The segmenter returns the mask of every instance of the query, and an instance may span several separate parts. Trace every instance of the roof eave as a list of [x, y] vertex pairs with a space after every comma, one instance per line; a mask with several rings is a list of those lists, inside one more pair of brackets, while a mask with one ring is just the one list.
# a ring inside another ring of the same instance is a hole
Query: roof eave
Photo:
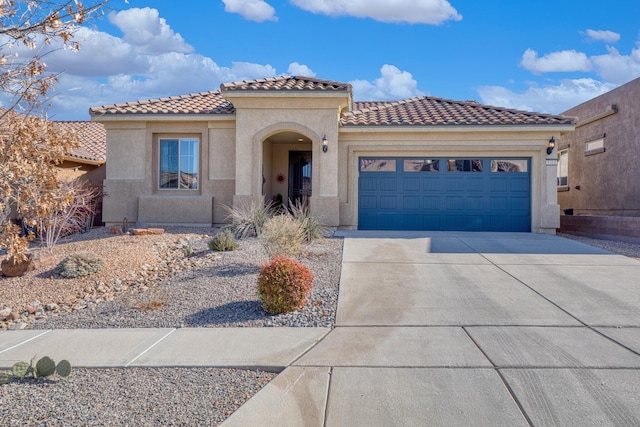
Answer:
[[182, 113], [181, 114], [135, 113], [106, 113], [104, 114], [94, 113], [90, 115], [91, 121], [98, 122], [126, 122], [136, 121], [140, 122], [157, 121], [169, 122], [176, 121], [183, 121], [187, 119], [190, 121], [224, 121], [235, 120], [236, 117], [236, 113], [218, 114]]
[[99, 166], [105, 163], [105, 159], [88, 159], [80, 157], [76, 157], [71, 155], [72, 156], [66, 156], [62, 159], [65, 161], [70, 161], [74, 162], [88, 165]]
[[567, 132], [573, 132], [575, 129], [575, 124], [539, 124], [513, 125], [412, 125], [356, 125], [348, 124], [339, 126], [339, 132], [356, 133], [369, 132], [374, 131], [383, 133], [406, 132], [412, 133], [427, 132], [503, 132], [523, 131], [540, 132], [544, 131]]

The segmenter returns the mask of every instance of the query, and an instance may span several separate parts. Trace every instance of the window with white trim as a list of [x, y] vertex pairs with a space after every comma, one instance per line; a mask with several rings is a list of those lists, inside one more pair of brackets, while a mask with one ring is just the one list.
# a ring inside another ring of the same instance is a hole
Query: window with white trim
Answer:
[[558, 187], [568, 187], [569, 183], [568, 182], [568, 165], [569, 153], [567, 148], [558, 152], [557, 180]]
[[159, 140], [159, 189], [186, 190], [197, 190], [199, 179], [199, 140], [195, 138], [163, 138]]

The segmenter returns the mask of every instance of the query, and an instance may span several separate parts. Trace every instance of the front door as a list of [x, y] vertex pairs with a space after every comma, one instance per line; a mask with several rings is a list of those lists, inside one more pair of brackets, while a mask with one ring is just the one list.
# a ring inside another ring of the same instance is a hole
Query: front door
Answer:
[[292, 203], [306, 203], [308, 199], [312, 194], [312, 155], [311, 151], [290, 151], [289, 156], [289, 198]]

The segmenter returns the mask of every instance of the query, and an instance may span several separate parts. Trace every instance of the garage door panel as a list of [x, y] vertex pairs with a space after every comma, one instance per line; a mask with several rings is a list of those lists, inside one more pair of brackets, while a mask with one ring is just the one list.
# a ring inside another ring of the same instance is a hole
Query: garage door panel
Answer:
[[483, 211], [485, 208], [485, 204], [486, 198], [483, 196], [470, 196], [465, 198], [465, 208], [466, 210], [479, 211]]
[[422, 183], [420, 178], [412, 176], [413, 177], [403, 177], [402, 179], [403, 189], [404, 191], [415, 192], [420, 192], [422, 188]]
[[399, 207], [398, 204], [398, 196], [394, 195], [383, 195], [379, 197], [379, 208], [382, 210], [395, 210]]
[[380, 177], [379, 180], [379, 190], [382, 191], [396, 191], [399, 189], [398, 186], [398, 182], [399, 178], [395, 177], [390, 177], [386, 176], [384, 177]]
[[423, 209], [429, 211], [434, 210], [438, 210], [442, 209], [442, 205], [441, 196], [424, 196], [422, 199], [423, 204], [422, 205]]
[[[360, 158], [360, 165], [369, 165], [360, 170], [358, 187], [359, 195], [359, 229], [413, 230], [530, 231], [531, 223], [531, 200], [530, 159], [475, 159], [468, 164], [482, 164], [483, 168], [441, 169], [437, 165], [448, 165], [448, 159], [424, 158]], [[384, 161], [385, 168], [378, 167]], [[466, 162], [464, 158], [455, 161]], [[393, 168], [396, 164], [404, 167]]]
[[378, 179], [377, 177], [365, 176], [361, 176], [359, 181], [360, 191], [360, 192], [365, 191], [377, 191], [378, 189]]
[[402, 199], [403, 206], [403, 210], [413, 210], [420, 211], [421, 209], [421, 199], [419, 195], [414, 195], [416, 196], [404, 196]]
[[440, 177], [434, 176], [431, 173], [429, 176], [422, 179], [423, 189], [426, 192], [441, 192], [443, 187], [442, 186], [442, 181], [443, 181]]
[[476, 176], [470, 176], [466, 179], [465, 186], [465, 190], [467, 193], [484, 192], [484, 188], [486, 180], [483, 175], [478, 176], [478, 174], [473, 174]]

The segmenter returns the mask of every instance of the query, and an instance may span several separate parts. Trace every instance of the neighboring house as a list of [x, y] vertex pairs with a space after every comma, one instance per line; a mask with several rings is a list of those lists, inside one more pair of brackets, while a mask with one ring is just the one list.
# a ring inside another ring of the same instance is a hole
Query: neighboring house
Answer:
[[227, 217], [225, 206], [266, 199], [307, 199], [311, 210], [326, 226], [356, 229], [421, 230], [474, 230], [554, 232], [559, 225], [559, 208], [556, 197], [556, 154], [546, 155], [550, 138], [559, 141], [574, 130], [574, 119], [430, 97], [420, 97], [394, 102], [353, 102], [350, 84], [304, 77], [279, 77], [224, 84], [217, 91], [91, 108], [91, 119], [104, 125], [107, 132], [107, 163], [103, 217], [107, 225], [127, 221], [156, 225], [179, 224], [207, 225], [224, 223]]
[[563, 113], [577, 118], [575, 133], [568, 135], [558, 147], [559, 164], [558, 173], [558, 200], [564, 214], [561, 218], [561, 231], [595, 236], [612, 236], [623, 240], [640, 239], [640, 187], [637, 180], [640, 174], [640, 77], [609, 92], [581, 104]]
[[79, 139], [80, 146], [72, 151], [64, 160], [62, 164], [58, 165], [60, 171], [59, 176], [63, 179], [74, 179], [80, 177], [87, 179], [101, 186], [106, 176], [104, 164], [106, 159], [106, 132], [104, 126], [98, 122], [78, 121], [54, 121], [55, 124], [68, 131], [76, 132]]

